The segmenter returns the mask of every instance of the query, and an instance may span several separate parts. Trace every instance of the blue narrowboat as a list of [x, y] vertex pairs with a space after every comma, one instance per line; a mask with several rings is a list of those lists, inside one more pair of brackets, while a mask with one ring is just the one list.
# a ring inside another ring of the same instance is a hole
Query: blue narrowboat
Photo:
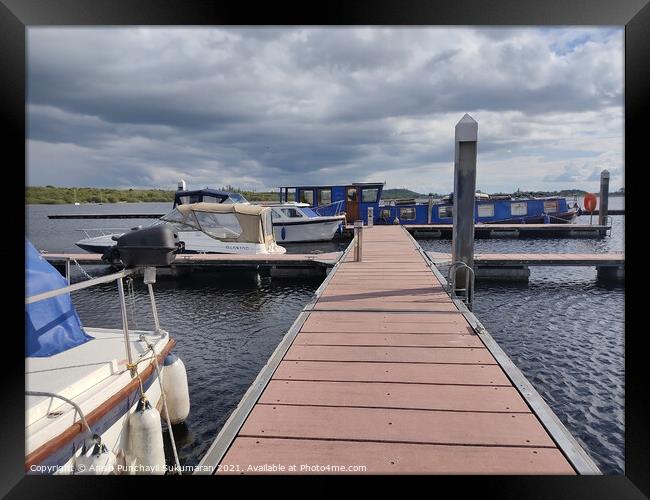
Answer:
[[[280, 202], [295, 202], [308, 203], [319, 215], [336, 215], [344, 212], [348, 223], [357, 220], [368, 221], [368, 208], [372, 207], [373, 224], [453, 224], [453, 194], [437, 200], [430, 196], [425, 202], [413, 199], [403, 200], [382, 200], [383, 183], [352, 183], [347, 185], [320, 185], [279, 187]], [[519, 198], [508, 196], [492, 196], [477, 192], [474, 215], [476, 223], [493, 224], [518, 223], [570, 223], [579, 214], [577, 205], [570, 207], [565, 198], [559, 197], [533, 198]]]

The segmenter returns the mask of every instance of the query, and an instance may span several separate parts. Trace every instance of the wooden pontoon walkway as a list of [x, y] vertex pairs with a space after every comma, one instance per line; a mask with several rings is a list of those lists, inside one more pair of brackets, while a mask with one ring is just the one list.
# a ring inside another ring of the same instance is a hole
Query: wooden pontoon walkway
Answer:
[[363, 231], [363, 262], [353, 262], [350, 248], [316, 293], [316, 299], [305, 308], [216, 438], [200, 464], [199, 474], [214, 466], [217, 473], [329, 473], [508, 473], [553, 474], [596, 473], [600, 472], [526, 380], [469, 311], [446, 293], [434, 267], [408, 232], [402, 226], [377, 226]]

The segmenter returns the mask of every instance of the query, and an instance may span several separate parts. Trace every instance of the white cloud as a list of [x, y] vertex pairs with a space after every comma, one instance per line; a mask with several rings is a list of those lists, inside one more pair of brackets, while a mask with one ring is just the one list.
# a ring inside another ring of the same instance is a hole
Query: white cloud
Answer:
[[[466, 111], [479, 121], [479, 187], [485, 191], [574, 187], [592, 190], [596, 169], [610, 168], [614, 189], [623, 183], [623, 33], [621, 29], [585, 28], [328, 28], [324, 29], [100, 28], [30, 28], [28, 32], [28, 179], [30, 184], [173, 187], [181, 176], [191, 185], [233, 185], [264, 190], [281, 184], [376, 180], [426, 193], [451, 191], [454, 125]], [[55, 162], [60, 175], [51, 176]]]

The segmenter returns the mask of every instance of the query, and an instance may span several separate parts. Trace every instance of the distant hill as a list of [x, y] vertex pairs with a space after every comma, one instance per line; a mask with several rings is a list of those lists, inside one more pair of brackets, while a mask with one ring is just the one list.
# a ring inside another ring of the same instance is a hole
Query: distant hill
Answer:
[[391, 189], [384, 189], [382, 192], [382, 199], [392, 199], [415, 198], [419, 198], [428, 195], [423, 195], [419, 193], [406, 189], [400, 188], [395, 188]]

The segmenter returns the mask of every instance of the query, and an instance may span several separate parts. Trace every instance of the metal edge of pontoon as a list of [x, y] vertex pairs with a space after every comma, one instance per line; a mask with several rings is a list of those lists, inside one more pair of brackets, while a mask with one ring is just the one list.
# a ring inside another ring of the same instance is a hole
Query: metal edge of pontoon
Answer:
[[[449, 295], [452, 301], [481, 339], [486, 347], [493, 356], [542, 425], [578, 474], [595, 475], [602, 474], [598, 466], [559, 419], [554, 412], [521, 371], [507, 355], [477, 318], [467, 307], [462, 300]], [[417, 249], [424, 258], [431, 270], [444, 287], [445, 279], [432, 260], [413, 237], [406, 231], [413, 240]]]
[[312, 300], [304, 307], [267, 362], [235, 408], [195, 469], [193, 475], [211, 475], [217, 472], [218, 466], [236, 438], [238, 433], [287, 352], [313, 309], [314, 305], [352, 248], [354, 243], [352, 241], [342, 254], [325, 279], [314, 293]]

